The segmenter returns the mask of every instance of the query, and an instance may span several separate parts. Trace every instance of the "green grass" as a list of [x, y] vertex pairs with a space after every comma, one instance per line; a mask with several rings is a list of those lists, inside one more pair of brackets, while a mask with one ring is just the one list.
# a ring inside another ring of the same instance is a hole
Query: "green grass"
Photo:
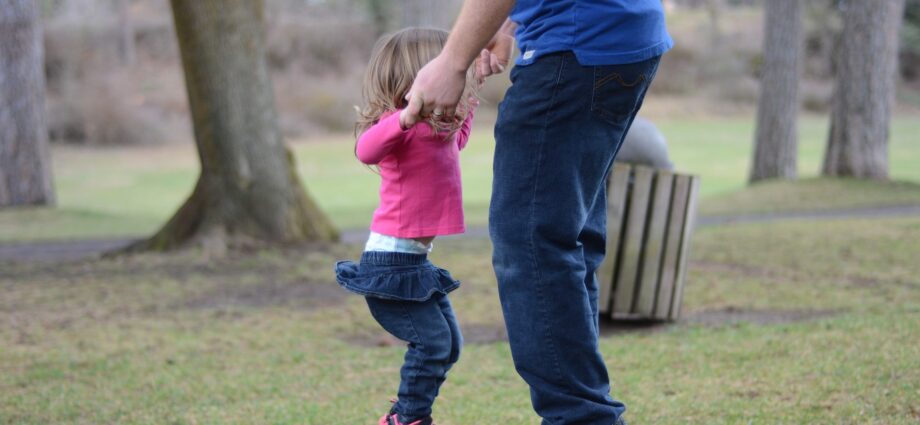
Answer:
[[[55, 181], [59, 202], [56, 209], [0, 210], [0, 241], [148, 235], [165, 221], [191, 191], [197, 174], [196, 154], [191, 146], [173, 146], [106, 149], [81, 149], [57, 147], [53, 150]], [[801, 201], [816, 194], [835, 201], [815, 204], [837, 207], [920, 203], [920, 190], [909, 184], [876, 184], [850, 181], [807, 183], [803, 186], [784, 184], [769, 189], [735, 193], [744, 188], [750, 155], [753, 121], [743, 118], [662, 120], [658, 123], [669, 141], [678, 170], [702, 175], [702, 212], [787, 210], [801, 207]], [[354, 159], [351, 137], [343, 135], [294, 144], [300, 171], [309, 190], [337, 225], [343, 228], [365, 227], [377, 202], [378, 176]], [[494, 144], [491, 135], [491, 122], [477, 124], [472, 141], [462, 156], [465, 207], [469, 225], [485, 225], [491, 185], [491, 159]], [[920, 182], [920, 144], [916, 143], [916, 134], [920, 134], [920, 120], [913, 116], [900, 116], [893, 121], [891, 147], [891, 178], [897, 181]], [[817, 175], [827, 130], [827, 120], [811, 117], [801, 119], [800, 175], [806, 179]]]
[[[679, 170], [701, 175], [703, 179], [701, 194], [705, 197], [723, 195], [741, 189], [745, 186], [750, 161], [753, 136], [753, 121], [744, 119], [708, 120], [697, 119], [689, 120], [662, 121], [658, 124], [668, 140], [673, 153], [673, 160]], [[912, 116], [904, 116], [893, 120], [890, 148], [890, 177], [894, 180], [920, 181], [920, 148], [916, 136], [920, 130], [920, 120]], [[805, 178], [817, 176], [819, 172], [827, 137], [828, 123], [826, 119], [808, 116], [799, 120], [799, 176]]]
[[701, 204], [700, 213], [704, 215], [731, 215], [755, 213], [802, 212], [839, 209], [839, 210], [878, 207], [890, 207], [912, 205], [920, 205], [920, 183], [903, 181], [897, 182], [882, 182], [858, 179], [834, 178], [809, 178], [797, 181], [771, 181], [759, 183], [742, 190], [706, 198]]
[[[345, 295], [332, 279], [331, 262], [358, 254], [359, 246], [309, 247], [235, 254], [218, 260], [195, 251], [56, 265], [3, 264], [0, 273], [0, 424], [84, 424], [107, 423], [158, 424], [370, 424], [385, 410], [394, 392], [403, 350], [398, 346], [377, 344], [383, 334], [359, 297]], [[920, 263], [920, 219], [891, 219], [872, 221], [787, 222], [700, 229], [695, 237], [684, 307], [684, 323], [606, 337], [599, 344], [612, 374], [614, 396], [627, 402], [632, 423], [662, 424], [815, 423], [913, 424], [920, 420]], [[526, 388], [514, 371], [506, 342], [468, 344], [434, 408], [439, 425], [462, 425], [478, 423], [535, 424]], [[439, 243], [432, 257], [465, 283], [451, 297], [468, 338], [485, 329], [501, 329], [501, 316], [486, 240], [446, 240]], [[809, 311], [824, 315], [813, 320], [702, 326], [691, 320], [727, 310], [780, 317]]]

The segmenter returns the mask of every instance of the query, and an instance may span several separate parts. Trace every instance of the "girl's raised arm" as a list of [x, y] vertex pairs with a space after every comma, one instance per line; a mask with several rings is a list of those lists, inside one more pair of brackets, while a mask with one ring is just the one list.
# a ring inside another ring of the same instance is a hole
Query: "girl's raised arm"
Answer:
[[373, 165], [377, 164], [394, 148], [406, 140], [408, 134], [411, 129], [407, 130], [403, 130], [400, 124], [399, 115], [398, 111], [382, 118], [375, 124], [369, 128], [359, 137], [356, 148], [356, 156], [363, 164]]
[[458, 146], [460, 150], [463, 150], [467, 144], [470, 135], [472, 122], [474, 116], [475, 106], [471, 108], [460, 128], [457, 133], [458, 139]]

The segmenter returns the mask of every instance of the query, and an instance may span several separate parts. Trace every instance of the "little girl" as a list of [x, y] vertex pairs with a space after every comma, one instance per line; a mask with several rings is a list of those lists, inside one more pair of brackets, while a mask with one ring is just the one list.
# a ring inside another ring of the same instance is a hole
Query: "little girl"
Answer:
[[336, 278], [342, 287], [364, 296], [372, 315], [385, 330], [408, 343], [397, 399], [389, 412], [380, 419], [379, 425], [432, 425], [432, 405], [449, 369], [459, 359], [462, 343], [462, 336], [447, 294], [461, 285], [445, 270], [435, 266], [426, 259], [436, 236], [464, 232], [459, 156], [468, 139], [475, 101], [471, 94], [475, 85], [471, 80], [465, 102], [457, 107], [458, 117], [434, 119], [407, 126], [405, 112], [407, 94], [418, 71], [439, 53], [447, 39], [447, 33], [442, 30], [411, 28], [381, 38], [375, 47], [365, 77], [364, 96], [365, 104], [356, 127], [358, 138], [354, 153], [361, 162], [378, 167], [381, 178], [380, 203], [373, 216], [370, 235], [359, 263], [341, 261], [336, 264]]

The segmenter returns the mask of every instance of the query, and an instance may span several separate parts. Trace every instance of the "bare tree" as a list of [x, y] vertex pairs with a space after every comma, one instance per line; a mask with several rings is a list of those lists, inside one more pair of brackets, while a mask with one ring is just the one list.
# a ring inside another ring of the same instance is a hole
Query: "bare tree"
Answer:
[[130, 4], [131, 0], [116, 0], [119, 40], [119, 53], [122, 64], [126, 66], [133, 66], [136, 60], [135, 35], [134, 25], [130, 15]]
[[337, 235], [331, 223], [306, 193], [297, 174], [292, 154], [284, 146], [279, 128], [266, 60], [263, 0], [171, 0], [202, 173], [191, 196], [159, 232], [132, 249], [167, 249], [191, 242], [202, 243], [208, 247], [225, 247], [231, 244], [253, 240], [276, 242], [335, 239]]
[[705, 0], [705, 7], [709, 20], [710, 43], [714, 49], [721, 45], [722, 39], [722, 17], [725, 6], [724, 0]]
[[45, 92], [42, 34], [37, 5], [33, 0], [0, 0], [0, 83], [0, 206], [54, 204], [55, 198], [52, 182], [44, 100]]
[[387, 0], [366, 0], [367, 11], [370, 15], [371, 21], [373, 23], [375, 35], [379, 37], [388, 30], [389, 24], [387, 4]]
[[843, 40], [838, 58], [837, 75], [832, 101], [831, 126], [825, 154], [822, 173], [831, 176], [848, 176], [876, 179], [888, 179], [888, 146], [891, 111], [894, 100], [898, 54], [899, 32], [905, 4], [903, 0], [867, 1], [852, 0], [845, 2]]
[[765, 3], [765, 28], [764, 51], [753, 159], [749, 180], [753, 182], [765, 179], [778, 178], [795, 179], [797, 172], [797, 117], [799, 108], [798, 87], [801, 71], [802, 15], [802, 3], [798, 0], [771, 0]]

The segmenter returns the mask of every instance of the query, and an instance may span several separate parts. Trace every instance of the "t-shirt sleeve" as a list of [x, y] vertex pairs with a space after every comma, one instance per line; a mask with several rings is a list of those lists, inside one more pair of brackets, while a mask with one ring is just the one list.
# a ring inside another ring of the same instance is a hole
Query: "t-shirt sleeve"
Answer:
[[370, 165], [378, 164], [387, 154], [406, 140], [411, 129], [407, 130], [402, 130], [399, 120], [399, 111], [398, 111], [380, 119], [377, 123], [368, 128], [358, 139], [356, 149], [356, 156], [363, 163]]

